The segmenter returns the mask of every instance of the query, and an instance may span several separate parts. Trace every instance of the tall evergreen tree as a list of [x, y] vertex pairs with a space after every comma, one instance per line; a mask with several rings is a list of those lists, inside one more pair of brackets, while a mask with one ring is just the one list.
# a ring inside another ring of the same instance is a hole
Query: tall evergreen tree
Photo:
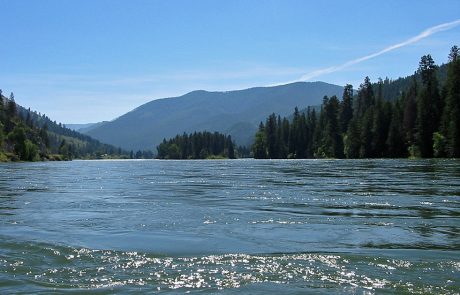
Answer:
[[407, 146], [412, 146], [416, 144], [416, 139], [415, 137], [416, 133], [417, 111], [417, 83], [414, 75], [412, 83], [407, 93], [403, 96], [404, 104], [403, 125], [402, 125], [404, 133], [404, 139]]
[[444, 112], [444, 122], [447, 130], [444, 132], [447, 140], [447, 151], [449, 156], [459, 158], [460, 156], [460, 61], [459, 50], [457, 46], [453, 46], [449, 55], [448, 74], [446, 84], [446, 106]]
[[232, 139], [230, 135], [228, 135], [226, 143], [228, 158], [231, 159], [235, 159], [235, 152], [234, 145]]
[[347, 84], [344, 88], [341, 105], [340, 106], [340, 128], [342, 133], [343, 133], [347, 132], [348, 126], [349, 123], [353, 116], [353, 86], [349, 84]]
[[437, 80], [436, 75], [436, 66], [431, 56], [430, 55], [426, 55], [421, 58], [418, 70], [422, 78], [422, 88], [419, 94], [417, 106], [418, 110], [417, 114], [418, 140], [418, 144], [421, 157], [433, 157], [433, 134], [438, 130], [440, 119], [440, 100]]
[[396, 101], [395, 105], [391, 113], [391, 118], [388, 130], [388, 134], [386, 142], [387, 149], [386, 156], [393, 158], [398, 158], [407, 157], [407, 149], [404, 137], [403, 135], [404, 131], [401, 127], [402, 121], [402, 108], [400, 105], [400, 101]]
[[309, 107], [307, 111], [307, 125], [309, 129], [308, 139], [307, 144], [307, 149], [306, 147], [307, 153], [307, 157], [309, 158], [313, 158], [314, 156], [314, 152], [316, 144], [315, 141], [315, 135], [317, 132], [317, 121], [316, 112], [314, 108], [312, 109]]
[[266, 136], [267, 148], [268, 158], [269, 158], [273, 159], [278, 158], [278, 151], [279, 143], [278, 145], [277, 120], [276, 115], [273, 113], [267, 120], [265, 128]]
[[326, 97], [323, 101], [323, 105], [321, 115], [323, 118], [324, 129], [321, 137], [322, 137], [320, 146], [317, 152], [317, 157], [336, 158], [343, 158], [343, 143], [342, 139], [339, 125], [338, 118], [340, 103], [336, 96], [332, 96], [330, 99]]
[[299, 137], [300, 129], [299, 131], [300, 119], [300, 113], [297, 107], [295, 107], [294, 113], [289, 135], [289, 140], [288, 149], [290, 156], [294, 158], [298, 157], [297, 153], [297, 149], [299, 145]]
[[353, 118], [349, 123], [348, 129], [346, 135], [344, 139], [344, 143], [345, 147], [344, 148], [345, 156], [350, 159], [357, 158], [359, 158], [360, 154], [360, 149], [361, 145], [360, 134], [359, 122], [357, 118]]
[[360, 158], [370, 158], [374, 157], [373, 146], [373, 122], [374, 112], [373, 107], [369, 107], [365, 112], [360, 122], [360, 127], [361, 131], [360, 135], [361, 143], [359, 154]]
[[12, 119], [13, 118], [17, 115], [17, 107], [15, 101], [13, 92], [11, 92], [8, 102], [7, 107], [7, 116]]
[[[257, 134], [253, 152], [259, 151], [259, 157], [287, 157], [282, 148], [288, 149], [288, 157], [298, 158], [317, 157], [336, 157], [359, 158], [419, 156], [426, 157], [451, 155], [457, 157], [460, 152], [460, 81], [460, 64], [457, 47], [453, 47], [450, 54], [446, 83], [440, 96], [436, 74], [437, 68], [430, 55], [422, 56], [417, 75], [413, 76], [412, 84], [406, 78], [393, 81], [380, 79], [376, 85], [372, 85], [368, 76], [360, 86], [358, 94], [354, 99], [351, 84], [345, 87], [342, 103], [335, 97], [324, 97], [318, 121], [314, 110], [308, 108], [306, 114], [301, 113], [296, 107], [291, 122], [272, 115], [266, 120], [266, 127], [262, 123]], [[417, 86], [417, 79], [422, 80], [421, 84]]]
[[[383, 97], [381, 94], [381, 90], [379, 90], [380, 94], [377, 98], [374, 108], [374, 114], [372, 130], [372, 146], [373, 156], [381, 158], [385, 156], [387, 149], [386, 143], [388, 135], [389, 126], [391, 122], [391, 106], [383, 101]], [[380, 80], [379, 85], [379, 89], [381, 88], [383, 83]]]
[[255, 136], [255, 141], [252, 148], [254, 158], [259, 159], [266, 159], [267, 157], [267, 149], [266, 136], [264, 123], [260, 122], [259, 128]]
[[[278, 116], [277, 123], [277, 140], [278, 148], [277, 146], [278, 152], [278, 158], [287, 158], [287, 145], [289, 133], [289, 128], [288, 126], [289, 122], [287, 119], [282, 121], [280, 116]], [[287, 124], [286, 128], [284, 125], [285, 121]], [[284, 133], [287, 132], [287, 134]]]
[[358, 117], [362, 117], [367, 110], [374, 104], [374, 98], [375, 100], [372, 84], [369, 77], [367, 76], [366, 76], [358, 91], [358, 97], [356, 111], [356, 116]]

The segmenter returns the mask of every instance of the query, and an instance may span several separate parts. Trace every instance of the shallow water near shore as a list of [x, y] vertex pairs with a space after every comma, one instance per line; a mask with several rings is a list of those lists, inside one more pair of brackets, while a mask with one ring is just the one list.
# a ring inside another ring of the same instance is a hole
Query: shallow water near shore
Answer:
[[380, 294], [422, 293], [455, 294], [460, 293], [460, 160], [393, 160], [298, 160], [120, 161], [87, 161], [28, 163], [0, 163], [0, 293], [94, 293], [99, 294], [151, 292], [168, 293], [249, 293]]

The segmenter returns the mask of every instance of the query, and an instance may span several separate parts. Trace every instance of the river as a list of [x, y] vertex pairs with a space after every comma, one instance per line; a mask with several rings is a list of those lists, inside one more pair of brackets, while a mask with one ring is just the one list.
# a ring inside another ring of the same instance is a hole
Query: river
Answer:
[[407, 293], [458, 294], [460, 290], [460, 160], [401, 160], [235, 160], [179, 161], [141, 160], [17, 163], [0, 163], [0, 293], [78, 293], [85, 292], [99, 294], [159, 293], [302, 294], [396, 294]]

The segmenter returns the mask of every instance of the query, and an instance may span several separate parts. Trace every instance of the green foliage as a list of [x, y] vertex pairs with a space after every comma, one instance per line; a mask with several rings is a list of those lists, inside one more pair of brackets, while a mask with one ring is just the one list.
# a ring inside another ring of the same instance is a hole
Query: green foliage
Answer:
[[433, 135], [433, 146], [434, 156], [437, 157], [445, 157], [446, 155], [446, 139], [441, 133], [437, 132], [436, 131]]
[[8, 134], [8, 141], [12, 142], [14, 146], [14, 152], [18, 155], [21, 160], [25, 160], [26, 156], [26, 142], [25, 144], [26, 138], [25, 131], [23, 127], [17, 126]]
[[[0, 91], [0, 153], [3, 155], [1, 161], [9, 160], [32, 161], [49, 159], [50, 160], [71, 159], [76, 157], [82, 158], [115, 157], [119, 157], [126, 153], [114, 147], [103, 144], [87, 136], [80, 134], [52, 121], [48, 117], [26, 109], [16, 104], [14, 100], [14, 94], [10, 95], [9, 100], [2, 96]], [[64, 139], [66, 143], [65, 146], [61, 146]], [[63, 153], [61, 156], [57, 153]]]
[[31, 161], [36, 161], [40, 159], [39, 157], [38, 146], [33, 143], [32, 141], [28, 140], [26, 140], [25, 143], [25, 152], [22, 159], [20, 160]]
[[344, 137], [344, 141], [345, 145], [344, 150], [345, 156], [348, 158], [358, 158], [360, 153], [361, 140], [360, 137], [360, 130], [357, 118], [350, 121], [350, 122], [346, 136]]
[[292, 123], [286, 118], [282, 119], [273, 114], [268, 117], [265, 124], [261, 123], [255, 136], [255, 140], [252, 149], [254, 157], [260, 159], [269, 158], [273, 159], [284, 158], [308, 158], [313, 156], [314, 148], [312, 145], [316, 122], [316, 116], [315, 112], [308, 109], [306, 114], [300, 112], [296, 107], [293, 116]]
[[418, 134], [417, 132], [418, 145], [420, 150], [421, 156], [425, 158], [433, 156], [433, 133], [437, 131], [439, 126], [441, 109], [440, 104], [440, 99], [437, 79], [435, 74], [436, 72], [436, 67], [433, 60], [429, 54], [421, 58], [419, 68], [419, 72], [422, 78], [422, 88], [418, 96], [417, 123]]
[[407, 93], [402, 95], [402, 104], [404, 105], [404, 109], [402, 126], [404, 134], [404, 138], [408, 145], [412, 145], [415, 144], [416, 138], [415, 134], [416, 134], [417, 109], [417, 103], [416, 99], [417, 95], [417, 83], [414, 77], [410, 87]]
[[340, 119], [339, 117], [341, 132], [344, 133], [348, 130], [348, 126], [353, 116], [353, 89], [352, 85], [348, 84], [344, 87], [344, 90], [340, 110]]
[[268, 153], [267, 152], [267, 141], [265, 132], [265, 128], [262, 122], [261, 122], [259, 126], [259, 130], [257, 132], [255, 136], [255, 141], [252, 148], [254, 157], [258, 159], [263, 159], [267, 158]]
[[61, 154], [63, 156], [64, 160], [70, 160], [72, 159], [71, 146], [68, 144], [67, 143], [65, 139], [63, 139], [59, 147], [59, 154]]
[[445, 93], [446, 108], [444, 108], [443, 119], [443, 132], [446, 136], [446, 151], [449, 157], [460, 157], [460, 63], [459, 50], [457, 46], [453, 46], [451, 50], [449, 57], [450, 62], [448, 66], [448, 71], [446, 85], [444, 93]]
[[392, 158], [398, 158], [407, 157], [407, 147], [406, 143], [404, 139], [404, 130], [401, 130], [400, 125], [402, 121], [402, 112], [399, 100], [397, 101], [392, 112], [391, 119], [388, 130], [388, 134], [386, 142], [386, 146], [387, 150], [385, 156]]
[[[275, 114], [270, 115], [255, 135], [255, 142], [253, 146], [253, 154], [255, 158], [333, 158], [420, 157], [460, 157], [460, 68], [459, 49], [454, 45], [449, 56], [450, 64], [441, 67], [446, 82], [441, 94], [438, 85], [438, 69], [430, 55], [422, 56], [417, 74], [397, 81], [398, 89], [387, 78], [373, 85], [367, 76], [360, 86], [357, 96], [353, 96], [353, 89], [351, 85], [345, 86], [341, 103], [336, 97], [324, 97], [318, 121], [312, 112], [302, 113], [296, 108], [292, 116], [292, 121], [277, 119]], [[388, 93], [395, 93], [396, 97], [388, 97]]]
[[162, 159], [193, 159], [222, 158], [228, 158], [232, 159], [235, 158], [235, 148], [231, 136], [226, 136], [217, 132], [212, 133], [206, 131], [202, 132], [194, 132], [193, 134], [189, 135], [185, 133], [182, 135], [178, 135], [174, 138], [168, 140], [164, 139], [162, 143], [157, 146], [157, 158]]
[[409, 145], [408, 150], [409, 158], [413, 159], [415, 158], [419, 158], [421, 157], [421, 153], [419, 147], [415, 144], [414, 144], [410, 146]]
[[322, 133], [320, 145], [316, 153], [317, 157], [326, 158], [342, 158], [344, 155], [343, 150], [343, 139], [341, 135], [340, 128], [338, 120], [339, 113], [340, 103], [336, 96], [332, 96], [331, 98], [325, 97], [323, 103], [323, 110], [320, 115], [320, 121], [322, 121], [325, 129], [322, 129]]

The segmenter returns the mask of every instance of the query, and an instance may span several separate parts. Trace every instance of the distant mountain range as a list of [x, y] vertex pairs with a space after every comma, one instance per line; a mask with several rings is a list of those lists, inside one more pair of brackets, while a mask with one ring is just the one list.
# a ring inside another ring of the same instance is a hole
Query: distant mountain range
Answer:
[[231, 135], [237, 145], [251, 145], [258, 124], [270, 114], [274, 112], [282, 116], [286, 116], [292, 113], [295, 107], [302, 109], [308, 106], [320, 105], [324, 95], [342, 97], [343, 87], [322, 82], [297, 82], [284, 85], [269, 87], [258, 87], [242, 90], [219, 92], [211, 92], [200, 90], [191, 92], [179, 97], [173, 97], [154, 100], [141, 106], [110, 122], [104, 122], [87, 126], [72, 126], [82, 132], [105, 143], [121, 147], [127, 150], [153, 150], [165, 138], [170, 138], [185, 132], [190, 133], [197, 131], [216, 131]]
[[94, 128], [99, 127], [106, 123], [107, 123], [107, 121], [103, 121], [103, 122], [94, 123], [76, 124], [65, 124], [65, 127], [78, 132], [82, 133], [86, 133], [93, 129]]

